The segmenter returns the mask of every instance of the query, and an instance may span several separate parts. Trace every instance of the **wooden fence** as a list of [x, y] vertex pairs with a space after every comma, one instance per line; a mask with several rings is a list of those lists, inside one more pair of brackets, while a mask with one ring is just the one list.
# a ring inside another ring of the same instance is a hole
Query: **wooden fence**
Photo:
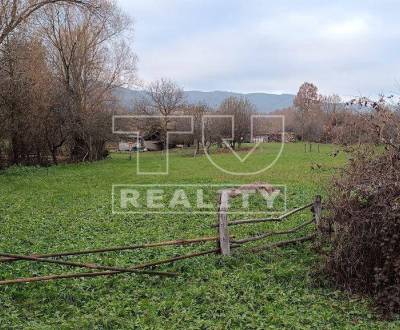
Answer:
[[[231, 249], [240, 247], [248, 243], [263, 240], [275, 236], [287, 235], [298, 232], [302, 229], [312, 224], [315, 224], [317, 230], [321, 230], [321, 217], [322, 207], [321, 196], [316, 196], [314, 202], [297, 208], [286, 213], [278, 217], [272, 218], [248, 219], [234, 221], [228, 222], [228, 213], [229, 199], [231, 194], [231, 190], [225, 190], [220, 192], [220, 205], [218, 215], [218, 224], [213, 226], [218, 228], [219, 244], [221, 254], [227, 256], [231, 255]], [[310, 220], [298, 226], [281, 231], [272, 231], [261, 233], [256, 236], [249, 237], [238, 240], [232, 239], [230, 238], [229, 227], [233, 226], [255, 224], [269, 222], [283, 222], [291, 216], [307, 209], [310, 209], [313, 215]], [[311, 240], [316, 236], [316, 230], [313, 234], [303, 237], [254, 248], [251, 251], [255, 252], [270, 248]]]
[[[5, 253], [0, 253], [0, 263], [11, 263], [25, 261], [25, 262], [44, 263], [73, 268], [90, 269], [92, 272], [71, 273], [4, 280], [0, 280], [0, 285], [8, 285], [22, 283], [39, 282], [66, 279], [105, 276], [111, 276], [121, 274], [167, 276], [177, 276], [178, 274], [173, 272], [155, 271], [153, 268], [161, 265], [170, 264], [180, 260], [188, 259], [213, 254], [221, 254], [225, 256], [231, 255], [232, 249], [239, 248], [250, 242], [260, 241], [270, 237], [291, 234], [299, 231], [309, 225], [315, 223], [317, 230], [320, 226], [322, 205], [321, 207], [321, 197], [317, 196], [314, 202], [290, 211], [283, 215], [275, 218], [253, 219], [247, 219], [228, 222], [229, 200], [230, 196], [227, 189], [219, 194], [220, 200], [218, 214], [218, 223], [212, 227], [218, 227], [218, 235], [213, 237], [205, 237], [168, 241], [153, 243], [136, 245], [94, 249], [89, 250], [37, 255], [39, 254], [24, 255]], [[116, 266], [107, 266], [62, 260], [62, 258], [96, 254], [110, 253], [118, 251], [130, 251], [142, 249], [172, 246], [188, 246], [204, 244], [212, 242], [217, 243], [218, 247], [211, 249], [161, 260], [157, 260], [125, 268]], [[281, 231], [273, 231], [261, 233], [256, 236], [243, 238], [238, 240], [229, 235], [229, 227], [241, 225], [250, 225], [255, 223], [272, 222], [281, 222], [286, 220], [292, 215], [300, 212], [309, 208], [311, 208], [313, 216], [311, 220], [292, 228]], [[254, 253], [265, 249], [282, 246], [295, 243], [304, 242], [314, 238], [317, 232], [315, 229], [313, 234], [307, 236], [275, 243], [250, 249]]]

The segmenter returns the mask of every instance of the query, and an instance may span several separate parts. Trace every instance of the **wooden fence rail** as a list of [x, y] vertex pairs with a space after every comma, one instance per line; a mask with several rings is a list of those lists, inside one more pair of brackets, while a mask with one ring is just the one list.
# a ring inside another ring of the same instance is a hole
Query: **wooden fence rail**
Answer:
[[[322, 209], [321, 196], [316, 196], [314, 202], [297, 208], [284, 214], [279, 217], [273, 218], [239, 220], [230, 222], [228, 220], [228, 205], [230, 193], [230, 190], [226, 190], [222, 192], [221, 191], [219, 215], [219, 223], [212, 227], [218, 227], [218, 229], [220, 240], [219, 245], [221, 254], [227, 256], [231, 254], [230, 250], [231, 244], [235, 244], [235, 246], [240, 246], [244, 244], [261, 240], [274, 236], [285, 235], [298, 232], [309, 225], [315, 223], [317, 231], [321, 226], [321, 215]], [[291, 216], [309, 208], [311, 208], [313, 215], [313, 219], [290, 229], [279, 231], [272, 231], [258, 234], [258, 235], [237, 240], [230, 240], [228, 227], [233, 226], [269, 222], [282, 222]], [[310, 240], [314, 238], [315, 234], [293, 240], [284, 241], [276, 243], [259, 248], [252, 249], [253, 252], [258, 251], [276, 246], [280, 246]]]
[[[248, 243], [263, 240], [270, 237], [290, 234], [298, 232], [315, 222], [317, 230], [321, 229], [321, 215], [322, 209], [321, 196], [317, 196], [314, 202], [295, 209], [275, 218], [253, 219], [247, 219], [229, 222], [228, 217], [229, 200], [230, 196], [234, 196], [231, 189], [221, 191], [219, 195], [218, 224], [212, 226], [218, 228], [218, 235], [211, 237], [203, 237], [126, 246], [93, 249], [81, 251], [73, 251], [60, 253], [24, 255], [5, 253], [0, 253], [0, 263], [11, 263], [20, 261], [39, 263], [45, 263], [76, 268], [81, 268], [95, 270], [95, 272], [52, 275], [2, 280], [0, 281], [0, 285], [8, 285], [20, 283], [26, 283], [48, 281], [63, 279], [82, 278], [123, 274], [167, 276], [177, 276], [178, 274], [171, 272], [167, 272], [155, 271], [151, 268], [166, 264], [170, 264], [180, 260], [188, 259], [213, 254], [219, 253], [225, 256], [231, 255], [231, 251], [241, 247]], [[167, 259], [151, 261], [146, 263], [131, 266], [126, 268], [115, 266], [109, 266], [68, 261], [62, 260], [57, 260], [60, 258], [121, 251], [170, 246], [184, 246], [189, 245], [204, 244], [210, 242], [218, 243], [218, 248], [172, 257]], [[282, 222], [291, 216], [300, 212], [310, 207], [313, 214], [313, 219], [295, 227], [280, 231], [272, 231], [261, 233], [255, 236], [237, 239], [229, 234], [229, 226], [245, 225], [266, 222]], [[250, 249], [251, 252], [258, 252], [263, 250], [311, 240], [316, 236], [316, 231], [312, 234], [307, 236], [274, 243]], [[234, 190], [236, 194], [239, 190]]]
[[[30, 257], [43, 258], [59, 257], [76, 256], [102, 253], [133, 250], [149, 248], [169, 246], [191, 245], [215, 241], [218, 241], [219, 237], [200, 237], [202, 238], [188, 239], [184, 239], [168, 241], [154, 243], [144, 244], [129, 246], [125, 246], [105, 248], [87, 250], [48, 254], [36, 255], [30, 255]], [[0, 262], [14, 262], [23, 259], [16, 257], [4, 257], [0, 258]]]
[[[308, 204], [293, 210], [287, 213], [275, 218], [267, 218], [251, 219], [243, 220], [231, 221], [226, 225], [230, 226], [259, 223], [268, 222], [281, 222], [289, 217], [294, 214], [311, 207], [315, 204], [313, 203], [309, 203], [311, 204]], [[216, 224], [212, 226], [214, 227], [218, 227], [219, 225], [220, 224]]]
[[148, 271], [143, 269], [172, 263], [181, 260], [203, 256], [220, 252], [219, 248], [175, 257], [162, 260], [152, 261], [147, 263], [136, 265], [126, 268], [99, 265], [56, 260], [47, 258], [54, 257], [59, 257], [83, 255], [117, 251], [168, 246], [173, 246], [199, 244], [209, 242], [218, 242], [219, 237], [206, 237], [200, 238], [180, 240], [138, 245], [126, 247], [119, 247], [81, 251], [60, 253], [41, 255], [32, 255], [28, 256], [0, 253], [3, 262], [27, 261], [31, 262], [55, 264], [63, 266], [92, 269], [93, 270], [108, 270], [100, 272], [79, 273], [42, 276], [27, 278], [21, 278], [9, 280], [4, 280], [0, 281], [0, 285], [8, 285], [22, 283], [26, 283], [48, 281], [63, 279], [81, 278], [103, 276], [109, 276], [127, 273], [139, 275], [148, 275], [165, 276], [169, 277], [179, 275], [176, 273], [166, 272]]

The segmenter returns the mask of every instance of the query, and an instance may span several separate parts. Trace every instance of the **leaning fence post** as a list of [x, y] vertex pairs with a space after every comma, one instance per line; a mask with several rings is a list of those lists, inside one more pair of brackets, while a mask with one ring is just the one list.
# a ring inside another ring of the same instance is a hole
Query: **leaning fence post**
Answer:
[[317, 196], [316, 196], [313, 207], [314, 218], [315, 220], [317, 230], [321, 231], [321, 222], [322, 204], [322, 199], [320, 195], [319, 195]]
[[228, 209], [229, 195], [228, 191], [224, 190], [220, 192], [220, 201], [218, 213], [219, 233], [219, 244], [220, 250], [222, 255], [229, 256], [230, 254], [230, 244], [228, 224], [228, 214], [227, 216]]

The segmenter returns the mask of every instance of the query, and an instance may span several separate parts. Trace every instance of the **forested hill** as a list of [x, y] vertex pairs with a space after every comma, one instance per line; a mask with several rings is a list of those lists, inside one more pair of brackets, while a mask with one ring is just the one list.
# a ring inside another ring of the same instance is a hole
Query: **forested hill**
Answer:
[[[230, 96], [245, 97], [256, 106], [257, 111], [262, 112], [270, 112], [291, 106], [295, 95], [285, 94], [252, 93], [245, 94], [222, 91], [203, 92], [201, 91], [184, 91], [186, 99], [189, 103], [204, 103], [212, 107], [218, 107], [222, 101]], [[144, 96], [146, 92], [139, 90], [132, 90], [124, 88], [119, 88], [115, 93], [115, 94], [123, 106], [131, 110], [136, 100]]]

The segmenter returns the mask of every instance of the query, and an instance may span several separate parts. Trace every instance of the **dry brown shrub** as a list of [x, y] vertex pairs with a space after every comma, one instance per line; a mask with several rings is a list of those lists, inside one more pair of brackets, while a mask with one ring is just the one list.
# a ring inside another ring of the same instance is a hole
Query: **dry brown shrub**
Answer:
[[329, 200], [327, 206], [327, 220], [333, 230], [331, 233], [332, 245], [328, 255], [325, 269], [336, 284], [354, 293], [368, 294], [374, 298], [381, 311], [390, 314], [400, 312], [400, 153], [398, 149], [390, 147], [386, 147], [385, 151], [374, 151], [370, 148], [359, 150], [354, 153], [348, 165], [339, 176], [334, 179]]

